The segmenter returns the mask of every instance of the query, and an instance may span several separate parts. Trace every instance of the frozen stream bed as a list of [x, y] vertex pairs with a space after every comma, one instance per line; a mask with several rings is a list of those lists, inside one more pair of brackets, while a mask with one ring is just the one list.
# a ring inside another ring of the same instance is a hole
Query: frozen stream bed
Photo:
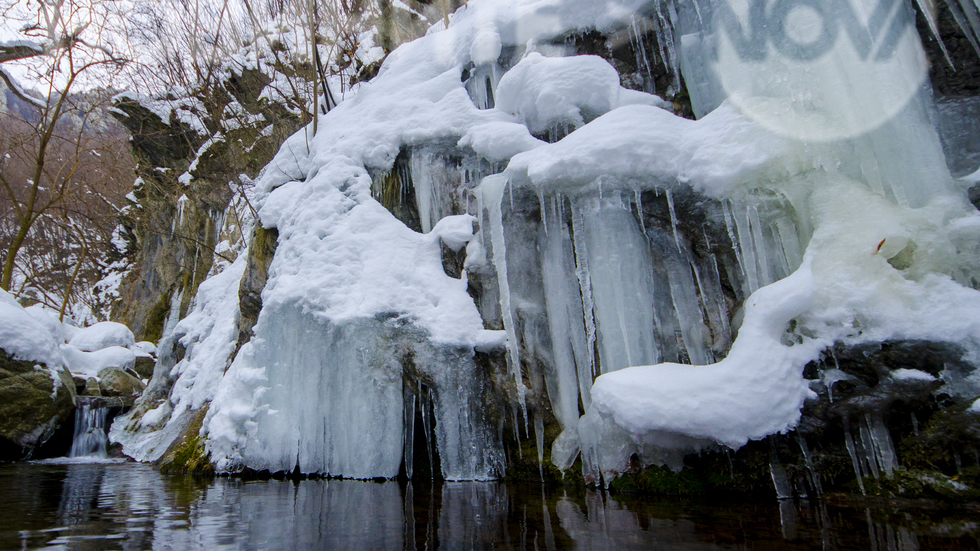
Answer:
[[977, 527], [969, 510], [842, 507], [793, 500], [719, 503], [693, 499], [637, 499], [579, 487], [562, 488], [482, 482], [432, 484], [338, 480], [275, 480], [247, 481], [231, 478], [206, 479], [161, 474], [148, 466], [130, 463], [0, 464], [0, 549], [623, 549], [976, 549]]

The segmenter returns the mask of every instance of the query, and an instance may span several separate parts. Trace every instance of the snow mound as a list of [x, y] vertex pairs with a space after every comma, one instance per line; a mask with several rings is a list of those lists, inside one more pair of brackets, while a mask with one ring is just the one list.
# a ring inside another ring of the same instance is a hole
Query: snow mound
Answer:
[[54, 310], [40, 304], [36, 304], [26, 308], [24, 310], [36, 320], [45, 326], [55, 339], [60, 343], [65, 342], [77, 333], [78, 329], [66, 321], [64, 323], [59, 320], [59, 313]]
[[491, 161], [505, 161], [520, 153], [545, 145], [545, 142], [533, 137], [526, 126], [511, 122], [492, 122], [471, 127], [457, 144], [461, 147], [470, 147], [479, 155]]
[[57, 341], [45, 325], [37, 320], [16, 302], [12, 295], [0, 288], [0, 347], [17, 360], [41, 362], [50, 368], [61, 367], [62, 359], [57, 347]]
[[84, 352], [92, 352], [113, 346], [128, 347], [135, 344], [135, 338], [129, 328], [122, 324], [114, 322], [101, 322], [82, 329], [70, 340], [69, 344]]
[[516, 116], [525, 124], [532, 134], [540, 134], [559, 123], [565, 123], [577, 127], [626, 103], [642, 103], [653, 106], [661, 106], [665, 103], [658, 97], [640, 92], [625, 90], [621, 87], [618, 73], [608, 62], [597, 56], [586, 55], [561, 58], [547, 58], [536, 52], [528, 55], [501, 78], [495, 96], [496, 108]]
[[656, 107], [637, 105], [618, 108], [575, 131], [561, 141], [515, 156], [506, 172], [515, 179], [525, 174], [535, 186], [546, 189], [573, 189], [593, 185], [598, 179], [614, 182], [655, 184], [666, 180], [688, 183], [698, 191], [721, 198], [735, 185], [750, 181], [764, 172], [771, 177], [796, 173], [805, 168], [808, 158], [800, 153], [800, 145], [771, 133], [746, 118], [734, 107], [726, 103], [702, 119], [695, 121], [682, 118]]
[[759, 290], [747, 300], [745, 321], [728, 357], [717, 364], [698, 366], [671, 364], [632, 367], [599, 376], [591, 390], [593, 405], [599, 413], [610, 416], [616, 424], [631, 434], [647, 436], [646, 443], [654, 443], [663, 449], [672, 447], [675, 438], [658, 439], [649, 435], [661, 432], [708, 440], [737, 449], [748, 441], [793, 428], [799, 419], [799, 413], [805, 399], [812, 394], [801, 375], [803, 367], [829, 343], [822, 340], [813, 340], [787, 347], [781, 341], [787, 323], [810, 307], [815, 287], [808, 262], [791, 276]]
[[111, 346], [90, 352], [82, 350], [71, 344], [64, 344], [60, 348], [70, 372], [88, 377], [98, 377], [98, 372], [107, 367], [116, 367], [122, 369], [131, 369], [135, 367], [136, 354], [131, 350], [118, 346]]

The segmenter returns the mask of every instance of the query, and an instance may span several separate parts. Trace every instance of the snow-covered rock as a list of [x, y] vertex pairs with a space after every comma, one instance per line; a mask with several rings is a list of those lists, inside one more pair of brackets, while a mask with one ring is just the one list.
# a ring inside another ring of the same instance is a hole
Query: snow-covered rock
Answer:
[[123, 369], [134, 369], [137, 355], [129, 349], [119, 346], [110, 346], [90, 352], [83, 351], [71, 344], [61, 345], [61, 351], [69, 370], [73, 373], [88, 377], [98, 377], [98, 373], [105, 368], [113, 367]]
[[19, 360], [36, 361], [53, 368], [62, 366], [61, 356], [58, 350], [56, 337], [48, 330], [48, 324], [39, 321], [16, 302], [10, 294], [0, 288], [0, 348], [12, 355]]
[[122, 347], [128, 347], [136, 344], [133, 334], [127, 326], [114, 322], [100, 322], [80, 330], [70, 339], [69, 344], [84, 352], [92, 352], [113, 346]]

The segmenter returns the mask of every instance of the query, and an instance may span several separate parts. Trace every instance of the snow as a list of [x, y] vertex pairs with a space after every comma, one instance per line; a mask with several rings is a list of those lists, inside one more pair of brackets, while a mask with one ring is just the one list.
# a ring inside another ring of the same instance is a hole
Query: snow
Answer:
[[0, 64], [0, 77], [10, 86], [15, 90], [19, 98], [26, 100], [33, 106], [40, 109], [45, 109], [47, 106], [47, 102], [42, 99], [36, 98], [21, 87], [19, 81], [9, 72], [7, 68]]
[[[139, 407], [122, 416], [114, 423], [109, 435], [110, 441], [122, 443], [127, 454], [141, 461], [153, 461], [160, 457], [188, 424], [193, 414], [213, 399], [234, 351], [238, 335], [239, 301], [238, 290], [247, 262], [247, 254], [240, 254], [235, 261], [200, 285], [191, 310], [186, 317], [166, 330], [160, 347], [167, 349], [177, 341], [187, 349], [184, 358], [171, 367], [164, 365], [162, 357], [144, 394], [149, 399], [158, 395], [159, 389], [172, 385], [167, 400], [138, 417]], [[134, 347], [140, 347], [145, 353], [152, 350], [151, 343], [137, 343]]]
[[618, 73], [608, 62], [597, 56], [577, 56], [562, 58], [547, 58], [536, 52], [531, 52], [501, 78], [495, 96], [496, 108], [515, 115], [534, 134], [540, 134], [559, 123], [566, 123], [578, 127], [602, 114], [628, 103], [640, 103], [657, 106], [663, 105], [664, 101], [655, 96], [622, 89]]
[[72, 336], [78, 332], [78, 328], [73, 326], [68, 323], [62, 323], [58, 318], [60, 314], [56, 311], [40, 304], [36, 304], [24, 309], [32, 318], [44, 325], [51, 335], [60, 343], [66, 342]]
[[136, 354], [129, 349], [119, 346], [110, 346], [93, 351], [84, 351], [70, 344], [66, 344], [59, 347], [70, 372], [87, 377], [93, 377], [97, 378], [100, 371], [108, 367], [116, 367], [122, 369], [131, 369], [135, 366]]
[[672, 440], [657, 441], [657, 432], [710, 440], [737, 450], [748, 441], [793, 428], [798, 420], [801, 407], [811, 392], [801, 375], [803, 367], [829, 343], [822, 340], [813, 340], [787, 347], [781, 343], [787, 322], [810, 307], [815, 286], [808, 261], [794, 275], [757, 291], [747, 300], [745, 320], [734, 345], [727, 358], [716, 364], [703, 366], [684, 366], [673, 364], [633, 367], [606, 374], [598, 378], [591, 393], [594, 406], [599, 413], [610, 416], [618, 426], [633, 434], [644, 435], [646, 441], [670, 448]]
[[471, 127], [457, 144], [461, 147], [470, 147], [480, 156], [492, 161], [505, 161], [520, 153], [545, 145], [546, 143], [532, 136], [525, 125], [511, 122], [492, 122]]
[[690, 185], [696, 190], [715, 197], [723, 196], [728, 189], [740, 183], [752, 181], [764, 172], [788, 174], [790, 170], [781, 170], [780, 162], [787, 164], [794, 173], [805, 167], [808, 160], [800, 154], [800, 146], [775, 135], [748, 120], [731, 105], [725, 104], [698, 121], [681, 118], [657, 107], [637, 105], [618, 108], [572, 133], [561, 141], [515, 156], [506, 172], [514, 178], [525, 176], [537, 187], [570, 191], [583, 186], [589, 186], [601, 178], [611, 182], [627, 182], [649, 187], [664, 181], [676, 180]]
[[101, 322], [82, 329], [70, 339], [69, 344], [78, 349], [85, 352], [94, 352], [109, 347], [127, 347], [135, 344], [135, 339], [129, 328], [122, 324], [114, 322]]
[[0, 348], [19, 360], [39, 362], [45, 364], [50, 370], [62, 366], [62, 358], [58, 351], [56, 338], [50, 333], [47, 327], [48, 323], [41, 323], [17, 303], [13, 296], [0, 288]]
[[976, 399], [968, 409], [967, 411], [974, 413], [980, 413], [980, 399]]
[[448, 216], [441, 219], [431, 231], [432, 235], [438, 236], [444, 244], [452, 250], [457, 252], [474, 238], [473, 226], [477, 219], [470, 215], [458, 215], [456, 216]]
[[921, 370], [909, 369], [897, 369], [890, 373], [891, 378], [898, 380], [902, 380], [925, 381], [929, 382], [938, 380], [934, 376]]
[[137, 356], [143, 357], [147, 357], [151, 356], [156, 353], [157, 349], [155, 345], [151, 342], [145, 341], [141, 341], [129, 346], [129, 349], [133, 351]]

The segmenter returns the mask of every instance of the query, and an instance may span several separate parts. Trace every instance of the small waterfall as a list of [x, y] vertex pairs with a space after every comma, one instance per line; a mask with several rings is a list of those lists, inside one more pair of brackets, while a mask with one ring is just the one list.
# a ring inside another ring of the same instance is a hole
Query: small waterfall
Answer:
[[78, 403], [76, 413], [73, 441], [69, 457], [73, 458], [80, 457], [90, 457], [107, 458], [107, 441], [106, 430], [108, 410], [105, 406], [104, 401], [98, 398], [86, 397], [78, 397]]

